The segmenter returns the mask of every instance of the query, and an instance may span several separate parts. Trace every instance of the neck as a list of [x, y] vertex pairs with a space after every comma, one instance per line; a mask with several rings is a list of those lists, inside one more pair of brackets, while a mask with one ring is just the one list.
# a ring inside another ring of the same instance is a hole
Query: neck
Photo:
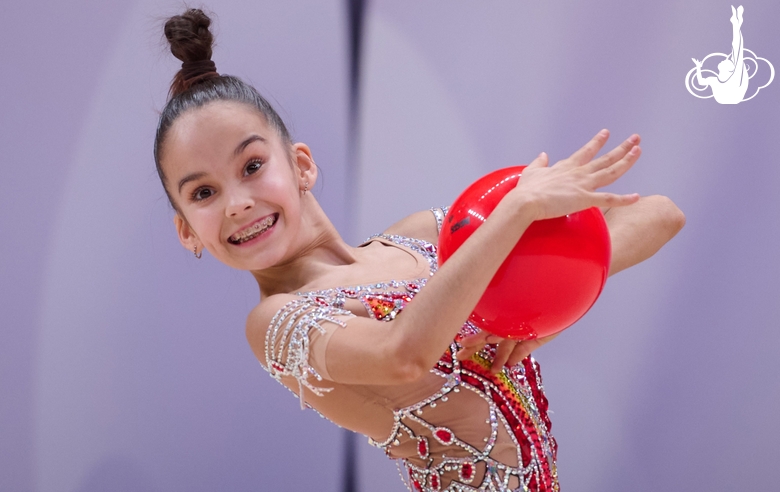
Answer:
[[298, 236], [302, 239], [297, 244], [296, 252], [289, 258], [274, 266], [261, 270], [251, 272], [258, 283], [262, 298], [281, 293], [293, 293], [301, 290], [305, 286], [324, 276], [332, 273], [340, 267], [351, 265], [358, 261], [357, 256], [358, 249], [350, 246], [345, 242], [314, 199], [309, 202], [309, 209], [302, 222], [302, 229]]

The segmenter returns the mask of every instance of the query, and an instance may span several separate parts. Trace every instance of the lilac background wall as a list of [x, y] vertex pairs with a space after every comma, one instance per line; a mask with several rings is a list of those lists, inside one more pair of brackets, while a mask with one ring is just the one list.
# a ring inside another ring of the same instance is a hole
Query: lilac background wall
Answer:
[[[247, 311], [258, 301], [257, 286], [249, 275], [223, 267], [207, 255], [199, 262], [179, 245], [172, 227], [172, 215], [153, 167], [151, 148], [158, 112], [177, 64], [161, 45], [161, 19], [182, 9], [180, 2], [137, 1], [60, 6], [59, 2], [18, 5], [4, 32], [3, 123], [4, 176], [8, 191], [2, 198], [3, 261], [2, 426], [0, 442], [0, 490], [71, 491], [141, 490], [156, 491], [258, 490], [262, 483], [275, 490], [337, 490], [340, 471], [340, 431], [310, 412], [302, 413], [287, 391], [265, 375], [246, 344], [243, 327]], [[297, 138], [310, 143], [325, 174], [325, 187], [314, 189], [337, 225], [344, 227], [344, 164], [346, 152], [347, 72], [345, 15], [341, 1], [317, 2], [214, 2], [210, 6], [218, 15], [216, 60], [220, 70], [250, 79], [276, 103]], [[306, 462], [311, 473], [300, 473], [292, 462]]]
[[[216, 61], [220, 71], [246, 77], [277, 104], [297, 139], [310, 143], [325, 174], [325, 184], [314, 191], [335, 223], [353, 242], [412, 211], [451, 201], [471, 180], [489, 170], [527, 161], [544, 149], [555, 160], [566, 156], [602, 127], [611, 128], [614, 142], [636, 131], [644, 137], [642, 159], [614, 189], [671, 196], [687, 215], [688, 225], [674, 241], [649, 261], [610, 279], [599, 303], [578, 325], [539, 352], [560, 448], [560, 474], [564, 491], [773, 490], [778, 482], [780, 326], [780, 244], [779, 93], [776, 80], [753, 100], [731, 107], [693, 98], [682, 82], [694, 58], [730, 50], [729, 2], [575, 2], [371, 1], [366, 16], [356, 190], [346, 189], [348, 75], [346, 9], [343, 1], [243, 2], [209, 2], [218, 16]], [[160, 19], [181, 9], [179, 3], [94, 1], [54, 2], [38, 1], [5, 6], [5, 28], [0, 34], [4, 77], [0, 78], [0, 142], [4, 191], [0, 196], [0, 491], [339, 490], [341, 434], [311, 412], [297, 412], [297, 402], [258, 367], [243, 339], [243, 319], [258, 297], [250, 276], [219, 265], [207, 255], [199, 263], [178, 244], [150, 154], [157, 111], [177, 65], [159, 44]], [[765, 0], [745, 3], [745, 45], [780, 68], [780, 3]], [[376, 450], [362, 444], [359, 451], [360, 491], [402, 491], [393, 465]], [[346, 210], [349, 197], [360, 206]]]

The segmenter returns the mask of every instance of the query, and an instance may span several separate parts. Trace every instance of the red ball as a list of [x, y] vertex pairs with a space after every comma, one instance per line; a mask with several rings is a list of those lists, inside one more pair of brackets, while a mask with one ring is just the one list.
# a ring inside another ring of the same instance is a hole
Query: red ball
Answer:
[[[607, 279], [611, 256], [611, 243], [608, 229], [602, 213], [597, 207], [556, 218], [536, 221], [529, 226], [494, 276], [470, 317], [471, 321], [482, 329], [503, 337], [522, 340], [544, 337], [562, 331], [580, 319], [596, 301]], [[516, 166], [495, 171], [479, 179], [463, 192], [451, 207], [445, 219], [439, 239], [439, 260], [442, 265], [486, 219], [505, 195], [516, 186], [525, 166]]]

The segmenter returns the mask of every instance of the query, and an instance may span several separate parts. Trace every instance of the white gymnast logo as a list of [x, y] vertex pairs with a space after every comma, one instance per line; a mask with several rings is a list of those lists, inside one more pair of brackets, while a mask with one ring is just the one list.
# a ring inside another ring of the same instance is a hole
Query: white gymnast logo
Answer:
[[[769, 85], [774, 77], [774, 68], [770, 62], [764, 58], [758, 56], [750, 50], [745, 48], [741, 31], [744, 9], [742, 5], [736, 9], [732, 6], [732, 15], [730, 19], [733, 28], [732, 49], [731, 54], [715, 53], [709, 54], [701, 61], [692, 59], [696, 66], [687, 73], [685, 82], [687, 90], [697, 98], [707, 98], [714, 97], [719, 104], [737, 104], [751, 99], [756, 96], [761, 89]], [[758, 86], [754, 83], [755, 90], [749, 97], [745, 98], [750, 80], [758, 73], [759, 60], [765, 62], [769, 68], [769, 79], [764, 85]], [[712, 70], [702, 68], [703, 64], [711, 57], [722, 59], [717, 65], [718, 73]], [[709, 95], [704, 96], [694, 93], [706, 91], [709, 86], [713, 92]], [[716, 76], [703, 77], [702, 73], [712, 74]]]

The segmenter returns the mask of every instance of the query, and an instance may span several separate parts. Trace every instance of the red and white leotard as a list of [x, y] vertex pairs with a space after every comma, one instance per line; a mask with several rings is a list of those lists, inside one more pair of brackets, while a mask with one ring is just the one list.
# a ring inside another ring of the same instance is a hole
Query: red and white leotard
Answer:
[[[430, 372], [415, 383], [394, 386], [341, 384], [330, 380], [325, 363], [325, 352], [330, 335], [345, 325], [349, 317], [360, 315], [384, 321], [392, 321], [425, 285], [427, 277], [297, 293], [298, 298], [284, 306], [271, 321], [266, 338], [266, 366], [271, 375], [289, 386], [298, 385], [301, 404], [314, 409], [337, 424], [369, 436], [369, 442], [400, 463], [407, 486], [414, 491], [557, 491], [556, 443], [550, 432], [551, 427], [538, 363], [530, 357], [494, 376], [488, 371], [496, 350], [494, 345], [487, 345], [469, 360], [461, 362], [455, 359], [461, 337], [478, 332], [477, 328], [468, 321]], [[375, 235], [363, 245], [378, 241], [388, 246], [401, 248], [427, 259], [430, 277], [437, 271], [436, 247], [425, 241], [396, 235]], [[439, 225], [447, 209], [433, 209]]]

